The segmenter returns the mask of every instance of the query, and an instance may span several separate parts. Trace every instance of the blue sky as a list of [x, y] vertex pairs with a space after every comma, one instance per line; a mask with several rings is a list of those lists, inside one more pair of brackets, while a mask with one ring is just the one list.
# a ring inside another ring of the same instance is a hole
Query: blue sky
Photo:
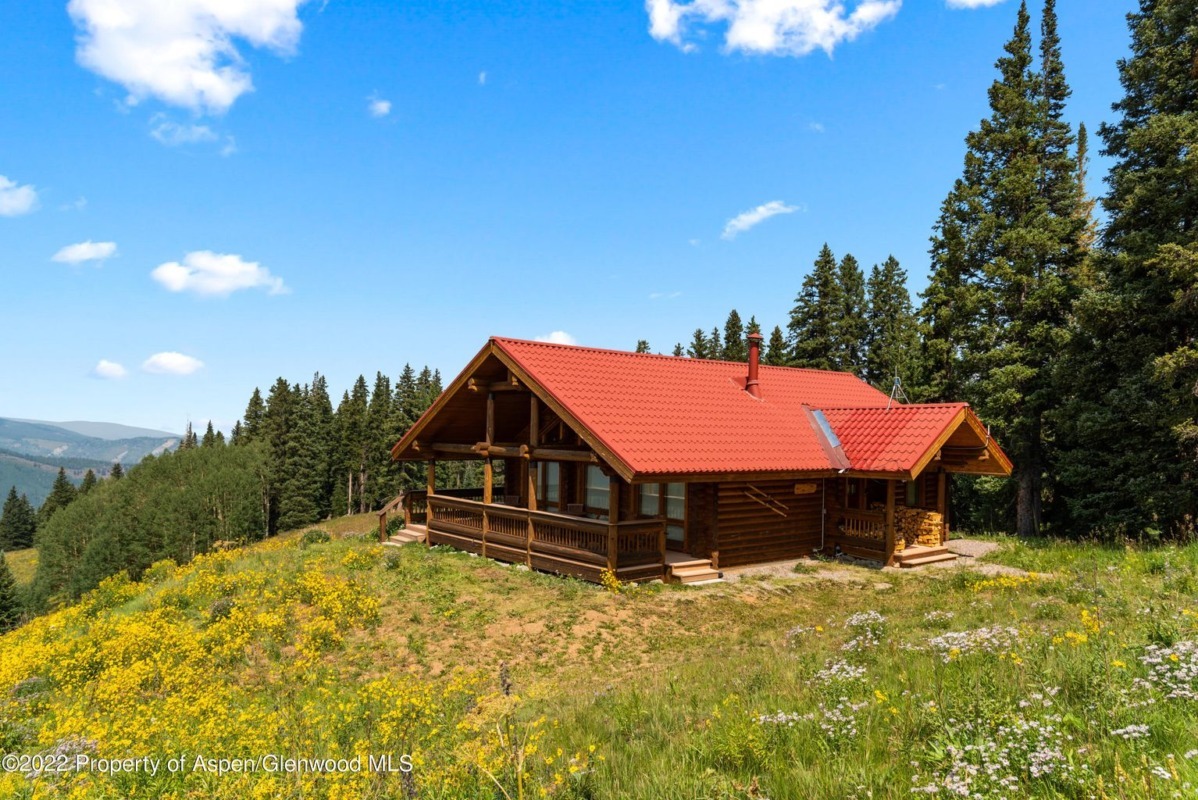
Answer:
[[[769, 327], [784, 323], [794, 297], [822, 242], [871, 266], [893, 252], [909, 272], [913, 294], [926, 284], [928, 238], [941, 201], [961, 169], [964, 137], [986, 113], [986, 91], [1016, 15], [1015, 0], [867, 0], [836, 7], [827, 0], [655, 0], [550, 2], [210, 0], [76, 0], [0, 4], [0, 107], [0, 264], [3, 270], [0, 416], [104, 420], [180, 431], [188, 420], [232, 425], [254, 386], [325, 373], [337, 395], [359, 374], [428, 363], [451, 377], [491, 334], [534, 338], [562, 332], [581, 344], [631, 349], [640, 337], [665, 353], [697, 327], [720, 326], [731, 307]], [[1115, 61], [1126, 52], [1129, 1], [1060, 0], [1058, 10], [1072, 98], [1068, 116], [1095, 131], [1120, 93]], [[1094, 158], [1091, 191], [1101, 193], [1105, 164]]]

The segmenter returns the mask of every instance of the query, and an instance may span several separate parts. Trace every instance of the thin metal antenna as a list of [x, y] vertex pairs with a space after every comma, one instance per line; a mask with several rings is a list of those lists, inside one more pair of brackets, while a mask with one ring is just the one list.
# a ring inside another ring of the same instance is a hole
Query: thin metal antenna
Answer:
[[900, 378], [896, 371], [893, 382], [892, 390], [886, 407], [888, 411], [894, 402], [896, 395], [900, 397], [905, 404], [910, 402], [906, 395], [902, 387]]

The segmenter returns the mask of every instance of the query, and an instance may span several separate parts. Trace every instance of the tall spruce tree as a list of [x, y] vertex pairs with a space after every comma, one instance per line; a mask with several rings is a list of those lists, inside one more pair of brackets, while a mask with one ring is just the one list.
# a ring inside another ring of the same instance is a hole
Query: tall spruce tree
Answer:
[[789, 346], [780, 326], [775, 326], [772, 331], [767, 342], [766, 350], [761, 362], [773, 366], [785, 366], [789, 360]]
[[49, 494], [37, 513], [37, 527], [42, 527], [59, 511], [70, 505], [77, 497], [77, 490], [67, 477], [64, 468], [60, 468]]
[[285, 417], [287, 428], [279, 444], [281, 451], [281, 469], [275, 474], [278, 485], [278, 507], [277, 530], [290, 530], [315, 522], [320, 516], [321, 489], [327, 476], [319, 435], [319, 412], [310, 387], [296, 385], [290, 389]]
[[265, 405], [259, 389], [255, 387], [243, 416], [242, 435], [238, 437], [239, 443], [248, 444], [258, 439], [262, 433], [263, 421], [265, 414]]
[[266, 447], [267, 482], [268, 488], [265, 513], [268, 531], [272, 534], [280, 530], [280, 517], [282, 509], [293, 505], [291, 497], [284, 498], [284, 492], [294, 488], [294, 484], [284, 488], [289, 456], [288, 448], [295, 423], [300, 398], [287, 380], [279, 376], [269, 391], [262, 416], [259, 437]]
[[790, 363], [795, 366], [822, 369], [835, 369], [839, 364], [838, 354], [839, 338], [838, 328], [844, 305], [842, 289], [837, 261], [829, 246], [825, 242], [815, 262], [813, 270], [805, 278], [790, 315], [788, 327], [791, 353]]
[[683, 357], [685, 354], [682, 344], [679, 341], [674, 347], [672, 352], [672, 356], [677, 357]]
[[20, 622], [24, 613], [24, 608], [15, 579], [5, 558], [4, 552], [0, 548], [0, 634], [4, 633], [15, 628]]
[[866, 316], [867, 312], [866, 285], [865, 276], [856, 258], [847, 253], [841, 260], [838, 270], [841, 289], [842, 312], [836, 327], [837, 353], [835, 359], [835, 368], [860, 374], [863, 368], [867, 330]]
[[120, 480], [124, 475], [124, 471], [123, 467], [119, 461], [114, 461], [109, 472], [109, 477], [113, 480]]
[[200, 446], [205, 447], [213, 447], [218, 444], [217, 440], [216, 431], [211, 420], [207, 424], [206, 430], [201, 440]]
[[882, 265], [874, 265], [867, 284], [868, 294], [863, 378], [873, 384], [888, 391], [897, 376], [904, 387], [916, 383], [919, 360], [919, 345], [918, 328], [906, 282], [907, 274], [892, 254]]
[[752, 334], [761, 334], [761, 324], [756, 320], [755, 315], [750, 317], [749, 321], [745, 327], [745, 332], [746, 336]]
[[36, 513], [25, 495], [18, 495], [15, 485], [10, 490], [0, 513], [0, 551], [22, 549], [33, 546], [37, 523]]
[[705, 334], [701, 328], [697, 328], [694, 332], [692, 337], [692, 341], [686, 352], [687, 356], [698, 359], [707, 359], [711, 357], [708, 340]]
[[313, 437], [316, 444], [317, 458], [316, 471], [319, 475], [319, 491], [317, 497], [318, 515], [321, 519], [330, 517], [334, 511], [332, 500], [334, 486], [337, 481], [339, 470], [335, 463], [335, 453], [337, 446], [337, 436], [334, 418], [334, 411], [328, 389], [327, 379], [318, 372], [314, 376], [310, 388], [310, 399], [315, 416]]
[[1045, 0], [1040, 52], [1042, 72], [1034, 71], [1027, 3], [1020, 4], [1014, 33], [997, 65], [1000, 75], [989, 91], [991, 114], [968, 138], [964, 175], [949, 195], [933, 244], [934, 273], [927, 297], [932, 300], [970, 300], [956, 308], [932, 310], [931, 319], [942, 313], [958, 326], [940, 346], [942, 355], [959, 362], [949, 368], [968, 378], [961, 391], [996, 428], [1014, 463], [1015, 527], [1022, 536], [1040, 532], [1046, 476], [1051, 473], [1048, 423], [1062, 402], [1053, 377], [1054, 360], [1067, 342], [1067, 322], [1084, 256], [1073, 133], [1062, 115], [1069, 92], [1064, 76], [1053, 0]]
[[727, 361], [744, 361], [747, 357], [747, 350], [745, 336], [745, 328], [737, 311], [733, 309], [729, 314], [724, 326], [723, 348], [721, 358]]
[[1198, 179], [1198, 2], [1194, 0], [1141, 0], [1138, 11], [1128, 16], [1132, 54], [1118, 63], [1124, 95], [1114, 106], [1118, 120], [1100, 128], [1104, 154], [1114, 160], [1103, 204], [1109, 218], [1096, 260], [1097, 286], [1083, 295], [1076, 308], [1077, 332], [1063, 371], [1063, 383], [1073, 394], [1061, 419], [1061, 475], [1072, 521], [1080, 529], [1135, 536], [1192, 532], [1198, 513]]
[[346, 486], [347, 515], [354, 513], [354, 509], [364, 507], [365, 501], [363, 491], [369, 466], [370, 440], [367, 418], [370, 396], [365, 378], [360, 374], [350, 393], [345, 396], [337, 412], [340, 437], [340, 450], [341, 478]]
[[86, 472], [78, 489], [78, 495], [82, 496], [87, 494], [94, 489], [98, 481], [94, 470], [89, 468]]
[[641, 354], [650, 353], [650, 346], [648, 341], [643, 339], [638, 340], [636, 345], [635, 352]]

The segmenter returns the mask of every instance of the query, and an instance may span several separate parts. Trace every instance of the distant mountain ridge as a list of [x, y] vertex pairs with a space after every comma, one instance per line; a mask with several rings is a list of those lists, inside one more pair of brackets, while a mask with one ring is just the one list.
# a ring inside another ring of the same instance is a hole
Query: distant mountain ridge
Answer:
[[88, 469], [93, 469], [100, 477], [106, 476], [113, 463], [118, 461], [125, 465], [135, 464], [149, 454], [158, 454], [178, 447], [181, 437], [171, 433], [102, 422], [72, 422], [58, 423], [7, 418], [0, 418], [0, 494], [6, 494], [9, 486], [16, 486], [18, 493], [27, 494], [31, 502], [39, 505], [48, 493], [59, 467], [66, 469], [68, 477], [78, 484]]

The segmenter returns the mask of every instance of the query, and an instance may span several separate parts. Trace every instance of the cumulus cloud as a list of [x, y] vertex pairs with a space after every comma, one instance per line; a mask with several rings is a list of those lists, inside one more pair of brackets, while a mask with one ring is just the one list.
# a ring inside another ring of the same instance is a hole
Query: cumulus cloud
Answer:
[[0, 174], [0, 216], [19, 216], [30, 212], [36, 208], [38, 197], [35, 187], [31, 185], [19, 185], [5, 176]]
[[732, 240], [739, 234], [747, 231], [768, 219], [778, 215], [792, 213], [800, 209], [796, 206], [791, 206], [777, 200], [760, 205], [753, 209], [741, 213], [729, 220], [724, 227], [721, 237], [726, 240]]
[[804, 56], [819, 48], [830, 55], [840, 42], [851, 41], [897, 14], [902, 0], [859, 0], [850, 11], [841, 0], [690, 0], [686, 2], [671, 0], [646, 0], [650, 34], [657, 40], [671, 42], [686, 51], [694, 49], [694, 44], [687, 39], [693, 26], [725, 26], [724, 45], [726, 50], [779, 55]]
[[293, 54], [303, 29], [296, 10], [303, 0], [87, 0], [70, 0], [67, 8], [78, 32], [76, 58], [82, 66], [126, 88], [130, 105], [152, 96], [169, 104], [212, 113], [222, 113], [253, 86], [247, 66], [233, 43], [237, 40], [284, 55]]
[[159, 352], [151, 356], [142, 364], [142, 369], [146, 372], [154, 374], [187, 376], [194, 373], [204, 366], [203, 362], [196, 358], [175, 351]]
[[536, 341], [564, 345], [577, 345], [578, 343], [576, 339], [565, 331], [558, 330], [545, 335], [536, 337]]
[[92, 370], [92, 375], [97, 378], [108, 380], [116, 380], [126, 377], [128, 373], [125, 367], [119, 363], [105, 359], [101, 359]]
[[825, 132], [825, 126], [820, 122], [812, 122], [808, 124], [808, 129], [816, 133], [821, 133], [821, 134]]
[[75, 265], [91, 261], [101, 262], [114, 255], [117, 249], [115, 242], [94, 242], [88, 239], [87, 241], [66, 246], [57, 251], [52, 257], [52, 261]]
[[197, 124], [180, 124], [166, 119], [161, 115], [155, 115], [151, 121], [150, 135], [162, 144], [169, 146], [175, 146], [214, 141], [218, 138], [218, 134], [207, 125]]
[[962, 9], [972, 9], [995, 6], [1005, 1], [1003, 0], [946, 0], [946, 4], [949, 8]]
[[199, 295], [225, 297], [236, 291], [255, 288], [266, 288], [271, 295], [288, 293], [282, 278], [272, 275], [269, 270], [258, 263], [245, 261], [240, 255], [214, 253], [210, 251], [196, 251], [187, 254], [181, 262], [170, 262], [162, 264], [151, 272], [151, 277], [168, 290], [174, 292], [192, 292]]
[[478, 84], [481, 86], [485, 86], [487, 82], [488, 76], [486, 71], [481, 71], [478, 76]]
[[392, 105], [391, 101], [374, 96], [367, 97], [368, 103], [368, 110], [371, 116], [378, 118], [388, 116], [392, 109]]

